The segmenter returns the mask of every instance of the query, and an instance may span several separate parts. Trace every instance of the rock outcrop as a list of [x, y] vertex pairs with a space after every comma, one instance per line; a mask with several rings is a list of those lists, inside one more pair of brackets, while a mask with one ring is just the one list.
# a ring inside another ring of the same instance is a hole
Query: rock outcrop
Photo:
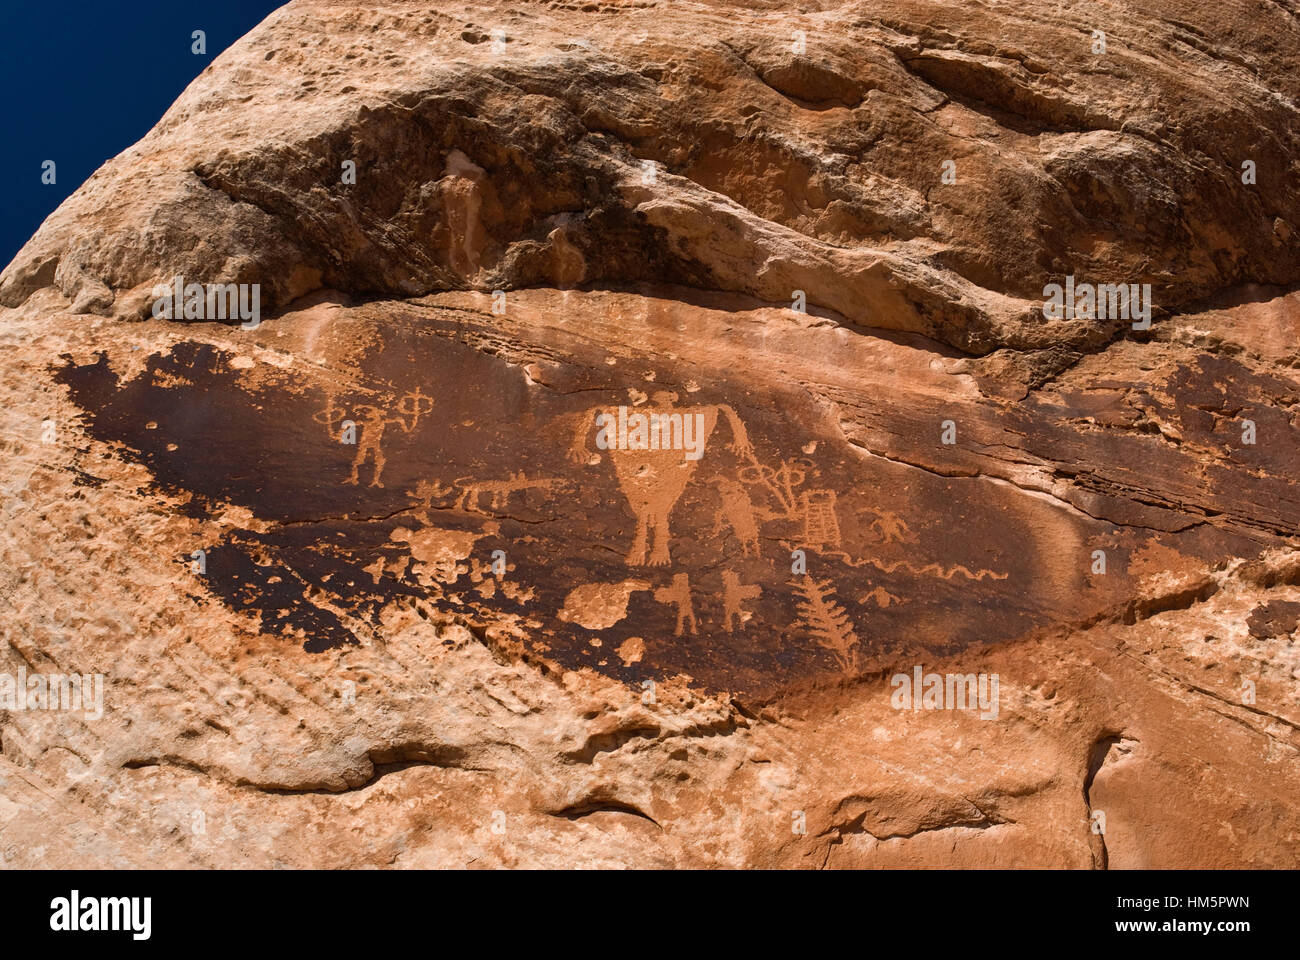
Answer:
[[[811, 3], [309, 3], [284, 6], [203, 72], [144, 140], [107, 164], [53, 214], [0, 277], [3, 675], [104, 675], [103, 713], [0, 706], [0, 819], [7, 865], [192, 866], [1296, 866], [1300, 735], [1300, 345], [1300, 18], [1293, 5]], [[1053, 310], [1049, 288], [1111, 291]]]

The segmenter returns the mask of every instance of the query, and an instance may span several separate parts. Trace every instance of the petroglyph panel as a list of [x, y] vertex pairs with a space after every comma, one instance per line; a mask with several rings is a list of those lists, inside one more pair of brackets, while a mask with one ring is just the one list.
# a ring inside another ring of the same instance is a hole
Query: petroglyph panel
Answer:
[[[878, 671], [901, 658], [939, 655], [1014, 638], [1094, 614], [1126, 579], [1121, 556], [1151, 532], [1123, 529], [1001, 481], [938, 474], [864, 451], [842, 406], [752, 373], [799, 361], [782, 350], [736, 341], [736, 355], [755, 361], [743, 385], [717, 353], [692, 352], [693, 339], [721, 335], [709, 326], [682, 332], [672, 313], [612, 295], [553, 294], [508, 319], [466, 305], [385, 305], [339, 313], [324, 331], [304, 313], [284, 317], [274, 338], [258, 333], [178, 340], [170, 350], [124, 361], [105, 354], [66, 366], [61, 374], [95, 438], [120, 446], [152, 471], [160, 491], [186, 496], [190, 513], [209, 517], [238, 505], [257, 522], [230, 528], [210, 550], [209, 574], [196, 588], [312, 651], [370, 641], [390, 603], [463, 615], [491, 642], [575, 668], [586, 666], [629, 683], [683, 676], [713, 689], [770, 691], [803, 679]], [[642, 340], [676, 334], [675, 350], [634, 350], [617, 357], [593, 348], [564, 312], [566, 307], [642, 328]], [[1092, 584], [1082, 545], [1095, 540], [1115, 552], [1116, 572], [1100, 590]], [[897, 346], [899, 360], [934, 362], [919, 346]], [[294, 354], [293, 362], [272, 363], [276, 349]], [[852, 386], [832, 386], [851, 402]], [[259, 344], [236, 348], [236, 335]], [[723, 318], [697, 310], [711, 325]]]

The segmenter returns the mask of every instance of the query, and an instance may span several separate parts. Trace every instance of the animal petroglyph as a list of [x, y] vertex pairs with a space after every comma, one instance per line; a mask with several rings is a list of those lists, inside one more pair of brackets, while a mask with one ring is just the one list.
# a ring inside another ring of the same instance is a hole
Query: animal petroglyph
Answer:
[[689, 628], [689, 633], [694, 636], [697, 631], [697, 623], [692, 604], [689, 577], [687, 573], [679, 573], [674, 575], [670, 584], [655, 590], [653, 596], [657, 602], [676, 605], [676, 617], [674, 636], [682, 636], [684, 626]]
[[[669, 541], [669, 515], [694, 474], [699, 461], [688, 458], [688, 451], [673, 448], [647, 449], [639, 445], [611, 446], [608, 451], [619, 485], [636, 519], [636, 530], [626, 560], [629, 565], [666, 565], [670, 562]], [[726, 404], [676, 407], [677, 394], [658, 390], [640, 412], [667, 418], [677, 415], [683, 420], [693, 416], [701, 426], [696, 441], [702, 446], [712, 433], [720, 414], [725, 415], [733, 438], [730, 449], [739, 456], [752, 458], [752, 450], [744, 425], [734, 410]], [[598, 416], [609, 412], [595, 408], [580, 416], [570, 455], [575, 462], [588, 463], [591, 455], [587, 442]]]
[[[481, 506], [481, 498], [486, 495], [488, 499], [488, 510], [497, 511], [507, 508], [512, 494], [532, 489], [549, 492], [566, 485], [568, 481], [562, 478], [541, 478], [530, 481], [522, 471], [512, 472], [509, 480], [472, 482], [462, 487], [462, 492], [457, 501], [457, 508], [468, 512], [485, 513]], [[464, 483], [469, 478], [459, 478], [456, 483]]]
[[743, 608], [743, 603], [748, 600], [756, 599], [761, 594], [761, 587], [757, 584], [743, 584], [738, 573], [730, 570], [722, 570], [722, 577], [724, 588], [723, 594], [724, 612], [724, 626], [727, 632], [734, 632], [733, 621], [743, 628], [751, 613]]
[[[418, 517], [426, 524], [431, 523], [431, 512], [434, 508], [434, 502], [446, 500], [458, 492], [454, 486], [443, 486], [439, 480], [420, 480], [411, 493], [412, 498], [421, 505], [421, 509], [412, 511], [414, 515]], [[449, 504], [443, 503], [436, 509], [445, 509]]]

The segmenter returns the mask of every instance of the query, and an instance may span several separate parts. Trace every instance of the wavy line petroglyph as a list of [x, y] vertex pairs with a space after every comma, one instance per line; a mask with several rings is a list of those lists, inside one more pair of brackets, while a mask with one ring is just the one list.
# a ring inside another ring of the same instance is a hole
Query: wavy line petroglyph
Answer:
[[974, 572], [964, 565], [959, 564], [946, 568], [937, 563], [931, 563], [920, 567], [903, 560], [887, 563], [870, 558], [855, 561], [849, 554], [837, 551], [825, 555], [840, 559], [848, 565], [854, 567], [870, 565], [886, 573], [892, 573], [902, 568], [918, 575], [933, 575], [946, 580], [950, 580], [959, 573], [968, 579], [977, 581], [985, 579], [1006, 580], [1010, 574], [982, 568]]

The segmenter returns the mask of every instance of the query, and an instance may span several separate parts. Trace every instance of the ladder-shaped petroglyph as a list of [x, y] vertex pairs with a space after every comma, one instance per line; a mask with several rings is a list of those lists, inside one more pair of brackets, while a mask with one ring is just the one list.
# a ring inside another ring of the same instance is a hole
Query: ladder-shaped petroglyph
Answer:
[[[751, 529], [775, 520], [796, 525], [781, 539], [782, 547], [814, 550], [829, 558], [840, 560], [852, 567], [871, 565], [886, 573], [904, 570], [919, 576], [932, 576], [947, 580], [959, 575], [971, 580], [1005, 580], [1009, 574], [985, 568], [973, 571], [964, 564], [915, 563], [905, 560], [857, 559], [845, 550], [838, 515], [838, 496], [835, 490], [821, 487], [801, 489], [816, 468], [808, 458], [782, 460], [779, 467], [773, 468], [760, 462], [751, 451], [748, 464], [739, 470], [740, 483], [716, 480], [723, 506], [713, 533], [721, 532], [724, 518], [742, 544], [756, 544], [759, 535]], [[879, 545], [914, 544], [918, 539], [905, 520], [896, 512], [868, 507], [858, 513], [874, 518], [867, 528], [879, 534]], [[748, 490], [762, 491], [776, 506], [756, 506]]]
[[751, 454], [750, 463], [740, 469], [739, 476], [741, 481], [767, 493], [776, 504], [776, 509], [763, 508], [758, 514], [765, 520], [795, 521], [799, 525], [798, 542], [800, 547], [819, 551], [840, 548], [842, 538], [836, 510], [837, 495], [834, 490], [827, 488], [800, 489], [815, 466], [808, 459], [783, 460], [777, 468], [763, 464]]
[[841, 535], [836, 512], [836, 493], [829, 488], [801, 491], [799, 502], [799, 509], [803, 522], [803, 529], [801, 543], [815, 549], [840, 547]]

